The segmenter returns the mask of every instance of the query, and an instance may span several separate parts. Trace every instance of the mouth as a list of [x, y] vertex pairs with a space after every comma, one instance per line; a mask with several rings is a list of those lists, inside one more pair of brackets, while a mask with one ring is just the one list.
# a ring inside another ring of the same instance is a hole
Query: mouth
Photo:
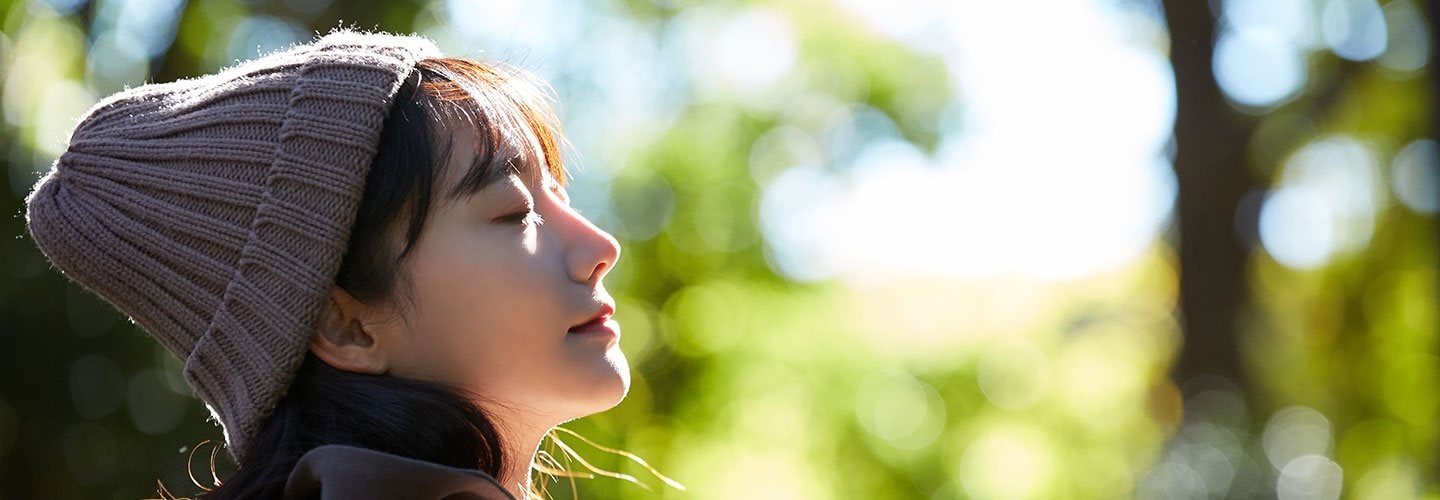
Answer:
[[579, 335], [604, 334], [608, 334], [613, 335], [617, 333], [612, 324], [613, 322], [611, 318], [614, 313], [614, 307], [608, 304], [602, 304], [600, 308], [587, 320], [581, 323], [574, 325], [568, 329], [567, 333]]

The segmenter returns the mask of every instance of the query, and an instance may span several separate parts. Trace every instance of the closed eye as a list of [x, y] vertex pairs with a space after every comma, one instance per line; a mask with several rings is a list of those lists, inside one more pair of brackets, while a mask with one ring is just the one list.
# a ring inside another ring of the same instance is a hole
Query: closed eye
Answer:
[[543, 223], [543, 219], [538, 212], [527, 208], [527, 209], [507, 214], [495, 219], [495, 222], [505, 224], [538, 225]]

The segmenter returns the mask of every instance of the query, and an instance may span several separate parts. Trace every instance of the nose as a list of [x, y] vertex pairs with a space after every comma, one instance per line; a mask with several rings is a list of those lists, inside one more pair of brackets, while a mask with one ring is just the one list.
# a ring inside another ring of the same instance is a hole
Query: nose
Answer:
[[570, 276], [576, 282], [591, 284], [598, 284], [617, 262], [621, 251], [619, 243], [612, 235], [596, 226], [583, 216], [567, 207], [565, 211], [569, 212], [574, 221], [572, 234], [567, 257], [567, 264]]

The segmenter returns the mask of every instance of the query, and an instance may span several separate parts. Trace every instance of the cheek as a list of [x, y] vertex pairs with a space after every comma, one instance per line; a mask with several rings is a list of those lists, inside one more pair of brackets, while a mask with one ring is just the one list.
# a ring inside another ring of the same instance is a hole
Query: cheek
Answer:
[[415, 254], [413, 282], [418, 307], [411, 321], [416, 347], [411, 364], [427, 378], [461, 385], [476, 390], [494, 393], [496, 383], [520, 376], [542, 355], [546, 330], [554, 328], [544, 320], [556, 318], [556, 294], [547, 292], [544, 276], [537, 267], [535, 258], [526, 254], [517, 244], [502, 245], [477, 237], [450, 241], [451, 245]]
[[563, 262], [546, 252], [532, 255], [519, 234], [496, 231], [471, 235], [453, 235], [415, 253], [413, 278], [419, 309], [412, 319], [412, 336], [416, 341], [416, 352], [411, 355], [409, 365], [429, 379], [463, 386], [492, 398], [513, 401], [547, 391], [551, 378], [567, 378], [565, 371], [576, 364], [564, 343], [566, 320], [573, 312], [567, 304]]

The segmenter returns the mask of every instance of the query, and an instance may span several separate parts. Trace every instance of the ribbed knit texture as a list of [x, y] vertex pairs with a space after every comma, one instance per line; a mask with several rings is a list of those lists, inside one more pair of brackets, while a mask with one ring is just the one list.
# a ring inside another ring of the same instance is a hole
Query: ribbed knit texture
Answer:
[[209, 76], [129, 89], [102, 100], [82, 118], [60, 158], [27, 199], [28, 229], [40, 250], [68, 277], [106, 299], [183, 360], [186, 379], [223, 428], [230, 452], [238, 459], [284, 393], [303, 358], [341, 262], [379, 138], [395, 94], [420, 59], [441, 56], [432, 42], [422, 38], [342, 30]]

